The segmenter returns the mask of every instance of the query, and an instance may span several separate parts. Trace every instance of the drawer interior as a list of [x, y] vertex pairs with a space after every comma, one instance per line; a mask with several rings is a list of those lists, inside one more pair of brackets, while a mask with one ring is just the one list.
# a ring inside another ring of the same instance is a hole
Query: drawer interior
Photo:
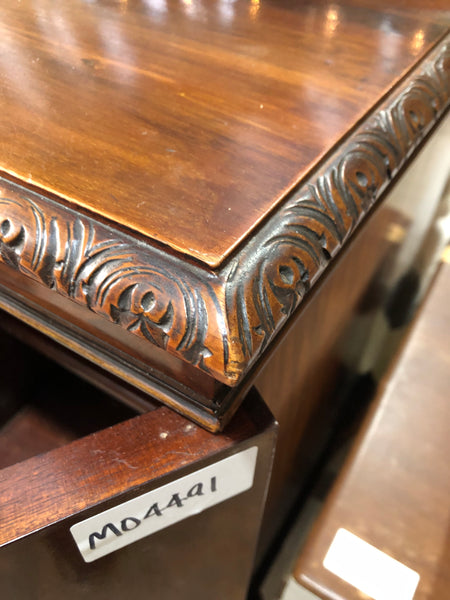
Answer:
[[3, 331], [0, 331], [0, 469], [61, 446], [92, 433], [133, 417], [138, 414], [137, 410], [120, 402], [106, 392], [99, 389]]

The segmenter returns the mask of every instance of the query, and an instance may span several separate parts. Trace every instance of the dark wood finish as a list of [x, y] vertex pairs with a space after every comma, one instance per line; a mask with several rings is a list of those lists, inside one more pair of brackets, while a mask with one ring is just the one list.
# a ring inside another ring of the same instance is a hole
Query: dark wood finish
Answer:
[[[239, 402], [213, 380], [232, 387], [241, 382], [335, 255], [443, 115], [449, 100], [449, 49], [445, 27], [420, 19], [390, 15], [387, 29], [385, 15], [376, 11], [317, 4], [233, 4], [228, 22], [218, 3], [203, 4], [199, 14], [181, 3], [157, 14], [138, 2], [120, 7], [95, 3], [87, 8], [74, 0], [69, 5], [47, 10], [45, 2], [33, 12], [30, 2], [2, 7], [6, 51], [15, 59], [15, 70], [4, 67], [2, 139], [0, 192], [1, 258], [8, 268], [1, 285], [15, 297], [1, 306], [19, 316], [22, 291], [10, 290], [7, 272], [14, 268], [25, 281], [40, 316], [32, 324], [49, 332], [46, 293], [69, 316], [63, 327], [55, 319], [52, 336], [74, 348], [70, 326], [80, 324], [73, 303], [81, 305], [86, 341], [77, 348], [143, 390], [146, 377], [135, 364], [140, 361], [159, 371], [163, 354], [176, 357], [168, 370], [177, 371], [180, 361], [194, 367], [181, 378], [188, 391], [152, 388], [160, 397], [213, 430], [224, 424]], [[91, 312], [120, 334], [99, 341], [93, 353], [91, 339], [101, 327], [92, 324]], [[138, 350], [125, 351], [125, 360], [109, 361], [104, 355], [134, 344]], [[117, 38], [101, 35], [112, 28]]]
[[323, 598], [353, 600], [361, 597], [357, 590], [323, 568], [322, 562], [337, 530], [343, 527], [419, 573], [420, 579], [414, 599], [444, 600], [448, 595], [449, 585], [450, 544], [448, 536], [448, 501], [450, 494], [450, 480], [448, 471], [450, 406], [448, 400], [450, 366], [448, 341], [450, 277], [450, 266], [444, 265], [413, 327], [409, 338], [370, 413], [355, 444], [353, 451], [333, 490], [301, 556], [295, 571], [297, 580]]
[[[272, 417], [256, 394], [252, 394], [226, 435], [215, 436], [163, 407], [9, 467], [0, 471], [0, 571], [2, 582], [2, 595], [5, 599], [26, 600], [38, 597], [43, 600], [97, 598], [116, 600], [129, 596], [136, 599], [148, 598], [149, 590], [157, 598], [209, 599], [214, 591], [226, 598], [245, 598], [254, 555], [273, 452], [275, 427]], [[258, 446], [258, 457], [254, 483], [250, 490], [145, 538], [92, 563], [83, 562], [69, 531], [71, 525], [252, 446]]]
[[[343, 359], [347, 346], [352, 345], [354, 353], [362, 352], [368, 340], [363, 336], [352, 340], [352, 329], [364, 313], [364, 305], [370, 295], [373, 306], [379, 308], [383, 301], [383, 291], [377, 298], [374, 293], [378, 285], [381, 289], [387, 265], [394, 264], [401, 245], [388, 239], [390, 227], [401, 227], [407, 230], [408, 223], [394, 210], [384, 207], [368, 223], [324, 280], [314, 290], [295, 321], [274, 350], [255, 381], [255, 385], [270, 407], [279, 423], [280, 429], [266, 512], [262, 546], [265, 550], [280, 528], [315, 469], [342, 409], [341, 391], [357, 374], [357, 363]], [[373, 252], [375, 246], [379, 251]]]
[[[7, 313], [0, 312], [0, 346], [12, 346], [8, 351], [9, 361], [14, 363], [16, 367], [13, 371], [14, 374], [23, 362], [29, 363], [28, 357], [22, 358], [21, 352], [17, 353], [13, 338], [37, 350], [40, 354], [49, 358], [94, 386], [140, 413], [152, 410], [160, 405], [155, 399], [135, 387], [128, 384], [123, 379], [116, 377], [110, 372], [98, 367], [90, 361], [60, 345], [47, 336]], [[13, 376], [10, 383], [16, 386], [18, 377]], [[95, 404], [91, 408], [95, 412]], [[6, 341], [2, 343], [4, 337]]]
[[[74, 352], [84, 359], [91, 361], [102, 370], [122, 378], [124, 392], [127, 385], [150, 395], [150, 401], [159, 400], [196, 420], [211, 430], [218, 430], [219, 419], [227, 405], [223, 398], [228, 388], [185, 362], [138, 338], [129, 332], [92, 313], [88, 313], [88, 322], [85, 309], [71, 302], [61, 302], [61, 296], [42, 286], [38, 282], [25, 278], [19, 273], [0, 263], [0, 281], [6, 281], [7, 285], [0, 284], [0, 308], [39, 331], [39, 337], [47, 337], [69, 349], [63, 355]], [[129, 396], [125, 392], [124, 399]]]
[[[449, 39], [437, 19], [368, 9], [344, 3], [288, 2], [167, 2], [165, 13], [150, 2], [97, 2], [89, 5], [73, 0], [59, 8], [28, 0], [1, 8], [4, 56], [0, 72], [2, 111], [0, 118], [0, 306], [40, 332], [29, 341], [55, 356], [55, 346], [41, 342], [44, 335], [70, 348], [60, 356], [74, 369], [109, 386], [102, 368], [127, 382], [122, 389], [132, 398], [132, 385], [216, 431], [229, 420], [269, 353], [270, 344], [284, 326], [285, 337], [256, 383], [281, 421], [282, 433], [265, 525], [265, 541], [269, 540], [306, 477], [329, 430], [338, 407], [334, 389], [343, 369], [337, 348], [371, 287], [374, 275], [392, 255], [392, 245], [382, 234], [396, 218], [375, 213], [359, 228], [442, 120], [449, 102]], [[51, 544], [62, 555], [64, 542], [52, 525], [10, 545], [14, 585], [19, 586], [19, 571]], [[179, 552], [179, 573], [186, 573], [186, 544], [175, 535], [168, 536], [163, 558], [152, 571], [163, 590], [162, 572], [173, 571], [171, 551]], [[237, 580], [231, 569], [245, 577], [233, 542], [218, 551], [229, 562], [228, 586]], [[208, 552], [205, 559], [214, 595], [222, 564]], [[75, 580], [86, 575], [59, 564], [64, 572], [60, 576], [77, 599]], [[198, 562], [187, 578], [197, 586], [204, 575]], [[358, 227], [366, 238], [346, 244]], [[194, 526], [182, 530], [186, 539], [197, 539]], [[89, 370], [70, 350], [95, 363]], [[230, 587], [219, 595], [236, 597]], [[240, 426], [231, 422], [227, 437]], [[112, 380], [118, 395], [122, 387]]]

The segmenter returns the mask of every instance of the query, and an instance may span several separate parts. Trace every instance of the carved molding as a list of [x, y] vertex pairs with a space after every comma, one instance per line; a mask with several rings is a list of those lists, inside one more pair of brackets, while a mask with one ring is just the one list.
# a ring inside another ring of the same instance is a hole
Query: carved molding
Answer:
[[439, 120], [450, 102], [450, 43], [441, 45], [350, 137], [312, 177], [297, 186], [258, 232], [217, 273], [195, 266], [58, 203], [5, 180], [0, 181], [0, 260], [17, 270], [137, 335], [209, 373], [220, 381], [233, 385], [245, 374], [299, 304], [307, 292], [390, 183], [423, 138]]
[[179, 260], [170, 261], [163, 252], [150, 248], [115, 230], [90, 218], [33, 193], [4, 182], [0, 199], [0, 260], [62, 295], [84, 306], [131, 332], [199, 367], [208, 370], [204, 360], [212, 357], [224, 367], [224, 360], [217, 357], [226, 352], [226, 337], [224, 333], [224, 317], [214, 289], [218, 284], [218, 278], [212, 275], [205, 277], [200, 269], [188, 268]]
[[234, 335], [230, 340], [235, 363], [230, 362], [227, 368], [241, 372], [259, 356], [314, 283], [388, 186], [424, 137], [439, 120], [449, 105], [450, 93], [450, 42], [442, 45], [372, 116], [368, 118], [313, 176], [298, 185], [285, 200], [281, 207], [235, 258], [228, 267], [226, 290], [228, 323]]

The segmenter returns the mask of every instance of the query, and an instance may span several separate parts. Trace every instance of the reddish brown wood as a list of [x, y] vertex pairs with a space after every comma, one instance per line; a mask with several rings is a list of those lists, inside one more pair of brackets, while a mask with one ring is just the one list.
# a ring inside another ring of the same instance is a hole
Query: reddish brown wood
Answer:
[[448, 326], [450, 319], [448, 297], [450, 290], [450, 266], [444, 265], [401, 353], [362, 429], [350, 457], [331, 494], [295, 570], [297, 580], [324, 599], [339, 598], [349, 600], [361, 598], [357, 590], [323, 568], [322, 562], [338, 528], [345, 528], [419, 573], [420, 579], [414, 600], [442, 600], [447, 597], [450, 583], [449, 576], [450, 546], [448, 536], [448, 500], [450, 493], [450, 481], [448, 469], [450, 408], [448, 400], [449, 378]]
[[[44, 352], [48, 343], [42, 340], [49, 337], [51, 346], [57, 346], [50, 352], [63, 362], [67, 356], [70, 362], [79, 364], [78, 371], [95, 380], [98, 385], [116, 386], [125, 401], [129, 398], [138, 401], [138, 405], [145, 406], [145, 395], [149, 396], [148, 402], [159, 400], [185, 414], [195, 418], [210, 430], [217, 430], [229, 403], [221, 401], [227, 392], [226, 387], [192, 366], [129, 332], [92, 313], [88, 313], [87, 322], [85, 309], [71, 302], [67, 302], [59, 295], [0, 263], [0, 281], [7, 281], [7, 286], [0, 284], [0, 307], [15, 317], [10, 327], [13, 334], [20, 328], [19, 319], [26, 323], [24, 340], [34, 344], [33, 338], [37, 337]], [[30, 327], [38, 330], [36, 337], [29, 331]], [[60, 344], [64, 345], [68, 350], [57, 350]], [[86, 361], [93, 361], [94, 367], [86, 366]], [[9, 320], [5, 313], [0, 322]], [[116, 376], [121, 379], [121, 383], [115, 381]], [[80, 358], [74, 358], [73, 352]], [[202, 410], [196, 410], [197, 404]]]
[[345, 0], [345, 4], [349, 6], [355, 6], [362, 7], [374, 10], [379, 10], [381, 5], [386, 14], [394, 12], [403, 16], [418, 16], [423, 19], [430, 20], [437, 23], [447, 23], [450, 16], [450, 11], [447, 0], [393, 0], [388, 3], [381, 3], [374, 0]]
[[[157, 15], [142, 3], [133, 3], [121, 12], [113, 5], [95, 4], [86, 9], [75, 0], [59, 10], [55, 23], [78, 32], [66, 43], [46, 10], [32, 11], [28, 2], [3, 8], [6, 47], [18, 64], [14, 71], [5, 69], [3, 139], [4, 178], [0, 180], [1, 273], [1, 307], [133, 384], [214, 430], [225, 425], [241, 398], [214, 381], [233, 387], [241, 383], [334, 257], [445, 113], [449, 100], [449, 47], [444, 26], [374, 11], [321, 4], [252, 5], [234, 3], [227, 23], [219, 4], [205, 4], [200, 14], [182, 4]], [[93, 33], [110, 27], [118, 34], [113, 45]], [[164, 152], [178, 143], [182, 151], [169, 160]], [[30, 72], [20, 57], [36, 53]], [[187, 83], [192, 87], [185, 98], [177, 93]], [[142, 136], [142, 115], [152, 135]], [[32, 95], [16, 92], [27, 81]], [[227, 171], [229, 157], [238, 170]], [[166, 182], [180, 176], [174, 188]], [[113, 53], [122, 42], [120, 59]]]
[[[100, 502], [147, 482], [150, 478], [154, 480], [220, 451], [230, 449], [234, 444], [256, 433], [256, 426], [245, 412], [225, 436], [214, 436], [165, 408], [161, 408], [121, 424], [73, 442], [71, 444], [4, 469], [0, 473], [0, 496], [2, 504], [2, 528], [0, 540], [1, 544], [30, 533]], [[80, 480], [85, 480], [89, 487], [77, 485]], [[168, 433], [165, 438], [160, 433]], [[28, 479], [32, 472], [33, 480]]]
[[[420, 289], [425, 289], [435, 263], [446, 240], [440, 219], [448, 214], [448, 178], [450, 161], [442, 158], [449, 144], [450, 123], [448, 119], [402, 176], [391, 194], [387, 195], [314, 289], [279, 337], [271, 351], [266, 352], [264, 366], [255, 379], [255, 385], [279, 422], [279, 436], [267, 506], [261, 546], [267, 550], [267, 544], [278, 530], [300, 494], [304, 492], [337, 425], [347, 410], [350, 416], [364, 396], [349, 401], [348, 388], [360, 380], [359, 388], [365, 395], [382, 374], [401, 337], [404, 324], [412, 317], [413, 307], [417, 305]], [[416, 285], [405, 287], [402, 282], [411, 280]], [[392, 317], [393, 313], [402, 315], [401, 323]]]
[[[56, 8], [46, 0], [2, 6], [2, 117], [0, 132], [3, 148], [0, 164], [3, 170], [75, 203], [215, 267], [274, 207], [279, 200], [410, 68], [434, 43], [443, 30], [435, 25], [407, 19], [391, 19], [389, 34], [382, 12], [349, 9], [338, 4], [238, 2], [226, 8], [221, 2], [157, 5], [142, 2], [86, 4], [78, 0]], [[421, 48], [414, 48], [413, 40], [418, 29], [424, 33]]]
[[[158, 598], [171, 600], [175, 597], [208, 600], [212, 590], [219, 590], [227, 598], [245, 598], [253, 560], [273, 451], [275, 426], [272, 418], [259, 398], [253, 393], [226, 435], [214, 436], [164, 407], [73, 442], [0, 471], [0, 569], [3, 597], [27, 600], [37, 597], [54, 600], [63, 596], [75, 600], [95, 597], [119, 600], [128, 594], [135, 599], [148, 598], [149, 589]], [[71, 525], [213, 463], [251, 446], [258, 446], [258, 459], [253, 487], [246, 492], [145, 538], [93, 563], [83, 561], [69, 531]], [[35, 566], [28, 577], [23, 577], [32, 562]]]
[[[264, 541], [266, 546], [280, 528], [298, 496], [316, 467], [320, 455], [330, 436], [339, 413], [339, 393], [350, 377], [356, 375], [357, 364], [344, 361], [344, 354], [352, 344], [354, 353], [363, 351], [365, 339], [351, 339], [351, 332], [358, 320], [366, 297], [378, 286], [382, 286], [386, 265], [394, 262], [400, 246], [386, 238], [390, 227], [408, 225], [397, 212], [386, 207], [375, 215], [321, 284], [316, 287], [296, 320], [272, 353], [255, 381], [255, 385], [270, 407], [279, 423], [280, 431], [265, 517]], [[379, 307], [383, 300], [383, 295], [372, 299], [374, 307]], [[377, 247], [377, 253], [373, 253], [373, 247]]]

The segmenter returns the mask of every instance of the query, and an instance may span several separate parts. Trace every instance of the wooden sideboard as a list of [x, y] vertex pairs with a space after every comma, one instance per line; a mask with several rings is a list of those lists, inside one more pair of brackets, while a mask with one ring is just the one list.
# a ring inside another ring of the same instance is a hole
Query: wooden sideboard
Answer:
[[142, 413], [164, 404], [226, 441], [242, 403], [255, 386], [281, 427], [258, 554], [261, 561], [311, 471], [339, 414], [343, 391], [354, 373], [369, 367], [362, 343], [375, 326], [374, 306], [394, 316], [406, 276], [423, 256], [423, 243], [442, 209], [441, 199], [449, 175], [447, 113], [450, 95], [450, 39], [444, 13], [405, 9], [401, 2], [385, 10], [365, 2], [302, 2], [253, 0], [93, 1], [72, 0], [57, 6], [49, 0], [24, 0], [1, 5], [0, 86], [0, 305], [5, 328]]
[[113, 3], [73, 1], [61, 7], [31, 0], [2, 6], [3, 43], [1, 153], [2, 306], [64, 344], [211, 429], [223, 427], [243, 397], [252, 370], [308, 292], [443, 115], [449, 102], [447, 27], [425, 20], [345, 6], [330, 9], [328, 4], [233, 3], [227, 18], [221, 2], [157, 4], [141, 2]]

